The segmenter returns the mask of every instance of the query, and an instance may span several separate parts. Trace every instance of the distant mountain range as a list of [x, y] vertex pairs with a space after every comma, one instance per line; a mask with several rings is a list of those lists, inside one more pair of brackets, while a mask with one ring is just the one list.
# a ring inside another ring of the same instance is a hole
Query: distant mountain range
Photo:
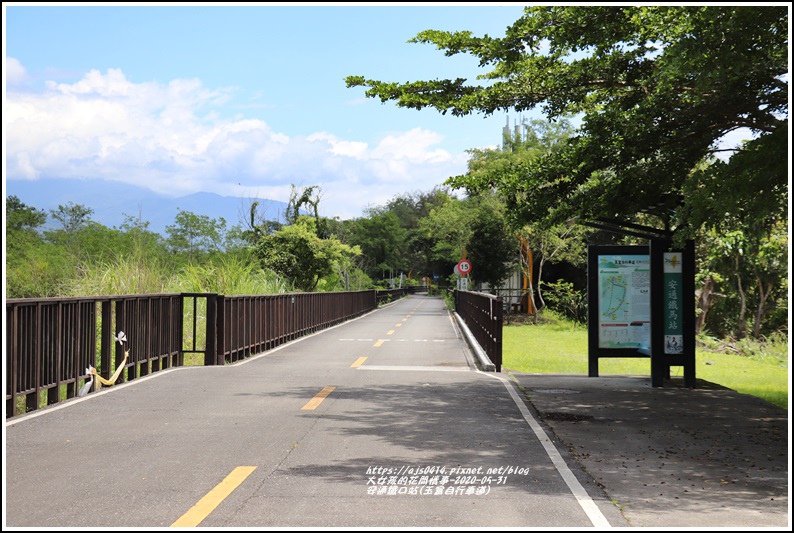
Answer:
[[[36, 181], [18, 180], [8, 180], [4, 183], [6, 196], [16, 196], [26, 205], [43, 210], [49, 215], [51, 210], [56, 210], [59, 205], [79, 204], [94, 210], [90, 219], [110, 228], [119, 227], [128, 215], [149, 222], [149, 230], [164, 235], [166, 226], [173, 225], [179, 210], [186, 211], [216, 219], [223, 217], [228, 228], [241, 223], [249, 217], [251, 203], [259, 201], [258, 213], [267, 219], [283, 222], [287, 203], [268, 199], [232, 197], [202, 192], [176, 198], [166, 197], [144, 188], [122, 183], [95, 180], [53, 179], [41, 179]], [[50, 216], [47, 226], [52, 228], [53, 222]]]

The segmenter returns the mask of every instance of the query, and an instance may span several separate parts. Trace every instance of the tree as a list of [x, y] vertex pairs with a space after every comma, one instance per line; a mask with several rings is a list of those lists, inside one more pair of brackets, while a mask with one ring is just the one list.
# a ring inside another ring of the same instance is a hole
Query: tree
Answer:
[[13, 231], [35, 231], [43, 225], [46, 221], [47, 216], [44, 211], [27, 205], [14, 195], [12, 195], [6, 198], [6, 232]]
[[473, 267], [471, 277], [477, 282], [484, 282], [493, 290], [501, 288], [505, 279], [509, 276], [514, 267], [518, 249], [516, 240], [506, 223], [503, 216], [491, 203], [481, 202], [476, 212], [472, 213], [471, 228], [471, 233], [467, 247], [467, 258], [471, 260]]
[[546, 306], [543, 294], [543, 285], [551, 285], [543, 281], [544, 268], [547, 263], [566, 262], [575, 266], [582, 266], [586, 261], [586, 236], [592, 231], [587, 228], [572, 224], [559, 224], [548, 228], [530, 225], [526, 225], [517, 232], [520, 239], [534, 252], [532, 256], [538, 263], [536, 269], [534, 265], [521, 264], [525, 274], [529, 280], [528, 295], [535, 310], [534, 320], [536, 324], [538, 316]]
[[384, 208], [370, 208], [364, 211], [368, 215], [357, 220], [355, 225], [352, 229], [351, 242], [359, 246], [367, 262], [365, 270], [372, 278], [381, 278], [382, 272], [401, 271], [407, 272], [408, 268], [407, 253], [408, 253], [409, 235], [408, 231], [400, 225], [400, 221], [395, 213]]
[[69, 254], [75, 262], [83, 256], [84, 256], [79, 237], [80, 232], [88, 227], [91, 222], [91, 216], [94, 212], [92, 208], [79, 204], [69, 202], [65, 205], [59, 204], [58, 209], [50, 211], [52, 217], [61, 224], [61, 229], [47, 232], [48, 239], [56, 244], [63, 244]]
[[59, 205], [57, 210], [51, 210], [51, 216], [61, 224], [63, 232], [69, 237], [73, 236], [90, 221], [90, 217], [94, 211], [89, 207], [78, 204], [69, 201], [66, 205]]
[[[508, 28], [503, 38], [475, 37], [469, 32], [422, 31], [411, 42], [434, 44], [448, 56], [469, 52], [491, 70], [478, 77], [484, 82], [467, 84], [466, 79], [389, 83], [352, 75], [346, 78], [347, 87], [368, 86], [365, 95], [412, 109], [432, 108], [455, 115], [541, 109], [550, 121], [575, 116], [582, 121], [579, 130], [560, 150], [530, 162], [516, 162], [492, 173], [454, 177], [447, 184], [472, 191], [496, 186], [517, 218], [536, 219], [549, 226], [574, 218], [585, 221], [603, 217], [627, 220], [646, 210], [658, 215], [658, 224], [678, 231], [681, 236], [692, 236], [699, 226], [716, 226], [725, 217], [725, 204], [745, 219], [771, 226], [787, 214], [788, 138], [788, 10], [786, 6], [543, 6], [527, 8], [524, 15]], [[724, 162], [716, 162], [708, 172], [698, 171], [698, 164], [720, 153], [719, 142], [725, 135], [745, 127], [754, 136]]]
[[328, 238], [330, 235], [329, 227], [330, 223], [328, 219], [319, 215], [319, 205], [321, 198], [321, 191], [319, 186], [308, 186], [300, 190], [291, 184], [291, 193], [285, 213], [285, 219], [287, 224], [293, 224], [299, 217], [307, 215], [305, 208], [310, 208], [307, 216], [313, 216], [316, 222], [316, 232], [320, 238]]
[[189, 261], [201, 256], [221, 250], [226, 232], [226, 222], [224, 218], [213, 219], [205, 215], [200, 215], [179, 209], [173, 225], [166, 226], [167, 242], [173, 253], [186, 255]]
[[140, 215], [134, 216], [123, 213], [124, 219], [118, 230], [122, 233], [124, 244], [124, 252], [131, 254], [144, 254], [156, 257], [160, 257], [164, 256], [166, 252], [164, 239], [158, 234], [149, 230], [150, 222], [142, 219]]
[[447, 196], [444, 202], [431, 209], [427, 217], [420, 221], [419, 226], [426, 236], [435, 240], [433, 251], [435, 259], [448, 261], [450, 268], [464, 257], [467, 245], [471, 237], [471, 214], [466, 203], [453, 197]]
[[[712, 332], [733, 334], [736, 338], [743, 339], [750, 333], [756, 338], [760, 338], [763, 331], [785, 326], [785, 323], [773, 323], [765, 329], [766, 317], [770, 310], [787, 307], [788, 241], [786, 225], [780, 224], [767, 233], [755, 233], [748, 228], [724, 227], [719, 230], [708, 230], [699, 238], [700, 248], [697, 279], [700, 283], [699, 300], [698, 333], [705, 328], [713, 304], [717, 297], [725, 300], [723, 315], [727, 315], [730, 322], [725, 326], [717, 320], [710, 320]], [[752, 319], [747, 318], [752, 310]]]
[[[530, 300], [536, 322], [540, 313], [546, 306], [543, 295], [543, 280], [544, 268], [547, 263], [567, 263], [575, 267], [584, 266], [586, 255], [585, 236], [592, 232], [583, 226], [571, 224], [557, 224], [549, 227], [524, 217], [506, 216], [508, 224], [502, 234], [510, 237], [515, 247], [520, 241], [527, 249], [520, 254], [523, 273], [527, 282], [527, 296]], [[487, 177], [516, 165], [528, 165], [561, 149], [573, 133], [573, 126], [566, 120], [550, 123], [537, 120], [523, 122], [515, 132], [504, 136], [502, 149], [477, 149], [469, 150], [471, 157], [468, 164], [467, 179], [475, 184], [485, 177], [484, 186], [477, 188], [479, 195], [491, 194]], [[566, 291], [572, 294], [575, 289], [566, 285]]]
[[318, 186], [308, 186], [299, 191], [294, 185], [291, 185], [291, 190], [287, 208], [285, 214], [285, 218], [288, 224], [294, 224], [300, 216], [303, 216], [302, 209], [306, 206], [311, 207], [311, 214], [315, 219], [319, 219], [319, 213], [320, 191]]
[[436, 187], [426, 192], [405, 193], [395, 196], [383, 206], [371, 207], [365, 210], [365, 217], [342, 223], [333, 223], [333, 232], [345, 241], [361, 246], [366, 262], [366, 270], [371, 277], [380, 277], [384, 271], [401, 271], [416, 279], [446, 270], [448, 259], [441, 262], [436, 260], [433, 250], [438, 238], [434, 235], [426, 232], [420, 227], [423, 219], [427, 217], [432, 209], [445, 203], [449, 198], [449, 194], [444, 188]]
[[322, 239], [317, 235], [316, 218], [305, 216], [299, 216], [294, 223], [268, 235], [264, 235], [256, 245], [255, 252], [263, 269], [273, 271], [291, 281], [296, 289], [307, 292], [313, 291], [322, 277], [335, 273], [335, 265], [349, 261], [361, 253], [359, 247], [344, 245], [336, 238]]
[[248, 244], [252, 246], [256, 244], [263, 235], [270, 235], [284, 226], [277, 220], [268, 220], [258, 212], [259, 202], [254, 200], [250, 205], [248, 216], [245, 220], [243, 229], [241, 229], [241, 238]]
[[17, 197], [13, 195], [6, 198], [6, 217], [5, 240], [7, 257], [12, 258], [18, 255], [30, 243], [35, 240], [41, 240], [37, 230], [46, 222], [47, 215], [44, 211], [25, 204]]
[[45, 224], [47, 217], [46, 212], [26, 204], [13, 195], [6, 198], [5, 244], [6, 248], [5, 278], [6, 294], [8, 298], [26, 298], [54, 296], [57, 286], [63, 281], [64, 275], [69, 269], [63, 267], [68, 261], [64, 254], [53, 244], [44, 240], [40, 232], [41, 227]]

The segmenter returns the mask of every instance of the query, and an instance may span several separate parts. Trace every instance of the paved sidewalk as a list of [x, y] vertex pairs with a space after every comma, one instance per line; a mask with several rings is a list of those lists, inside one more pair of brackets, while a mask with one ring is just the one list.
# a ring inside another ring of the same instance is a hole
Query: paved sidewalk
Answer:
[[788, 412], [757, 398], [699, 380], [699, 388], [689, 390], [676, 380], [669, 381], [661, 388], [651, 387], [649, 377], [592, 377], [571, 375], [524, 374], [503, 370], [504, 374], [512, 377], [528, 396], [538, 415], [622, 511], [632, 527], [693, 527], [790, 528], [789, 491], [790, 484]]

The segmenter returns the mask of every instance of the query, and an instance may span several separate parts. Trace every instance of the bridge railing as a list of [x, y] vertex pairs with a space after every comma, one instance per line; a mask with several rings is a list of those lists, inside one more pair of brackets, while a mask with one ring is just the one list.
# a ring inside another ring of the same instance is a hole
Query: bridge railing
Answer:
[[501, 372], [502, 354], [503, 301], [501, 297], [483, 293], [455, 290], [455, 303], [456, 311], [466, 324], [480, 346], [485, 352], [494, 365], [496, 372]]
[[[282, 343], [353, 318], [373, 309], [388, 296], [382, 291], [362, 291], [244, 296], [226, 296], [208, 293], [185, 293], [6, 300], [5, 376], [6, 384], [6, 418], [11, 417], [78, 396], [91, 378], [88, 368], [94, 367], [98, 376], [115, 384], [133, 380], [157, 371], [185, 365], [185, 354], [197, 354], [205, 365], [220, 365], [236, 361], [272, 348]], [[392, 298], [402, 297], [412, 291], [389, 292]], [[115, 338], [120, 330], [127, 336], [123, 345]], [[96, 390], [100, 386], [96, 382], [90, 389]]]
[[[6, 299], [6, 417], [11, 416], [76, 396], [82, 384], [90, 376], [86, 371], [89, 366], [96, 368], [99, 376], [108, 379], [121, 364], [125, 368], [114, 381], [119, 383], [166, 368], [182, 364], [182, 334], [183, 296], [178, 294], [28, 299]], [[121, 330], [127, 335], [125, 344], [117, 343], [114, 335]]]
[[216, 296], [214, 304], [208, 304], [208, 309], [214, 305], [217, 310], [216, 346], [207, 348], [215, 356], [205, 358], [205, 364], [221, 364], [238, 361], [251, 355], [271, 349], [286, 342], [354, 318], [376, 307], [377, 291], [364, 291], [245, 296]]
[[411, 286], [413, 287], [408, 287], [393, 289], [377, 289], [377, 301], [378, 305], [384, 304], [395, 299], [401, 298], [409, 294], [412, 294], [424, 292], [428, 292], [428, 286]]

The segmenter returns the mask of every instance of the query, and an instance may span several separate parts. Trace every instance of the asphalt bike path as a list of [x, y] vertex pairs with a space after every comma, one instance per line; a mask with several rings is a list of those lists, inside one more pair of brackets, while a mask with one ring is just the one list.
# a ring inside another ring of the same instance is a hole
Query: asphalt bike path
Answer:
[[617, 508], [532, 415], [522, 395], [506, 376], [478, 371], [466, 342], [441, 299], [412, 295], [357, 319], [228, 366], [170, 369], [5, 423], [5, 525], [12, 527], [474, 527], [607, 527], [628, 525]]

